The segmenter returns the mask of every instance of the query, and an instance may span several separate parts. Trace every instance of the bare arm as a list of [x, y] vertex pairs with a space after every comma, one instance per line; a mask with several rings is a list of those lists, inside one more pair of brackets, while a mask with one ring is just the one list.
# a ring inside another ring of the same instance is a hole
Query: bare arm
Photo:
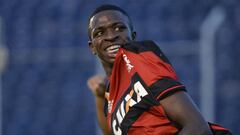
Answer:
[[179, 131], [179, 135], [212, 135], [211, 131], [207, 123], [202, 116], [195, 105], [192, 101], [188, 94], [184, 92], [178, 92], [160, 101], [160, 104], [163, 106], [166, 113], [170, 119], [178, 123], [182, 128], [180, 132]]
[[92, 92], [95, 97], [95, 100], [97, 115], [99, 125], [101, 128], [104, 134], [105, 135], [110, 135], [110, 132], [107, 125], [107, 120], [106, 118], [103, 110], [105, 102], [104, 96], [106, 88], [106, 85], [104, 83], [104, 77], [103, 77], [99, 75], [96, 75], [90, 78], [89, 79], [87, 83], [89, 88]]

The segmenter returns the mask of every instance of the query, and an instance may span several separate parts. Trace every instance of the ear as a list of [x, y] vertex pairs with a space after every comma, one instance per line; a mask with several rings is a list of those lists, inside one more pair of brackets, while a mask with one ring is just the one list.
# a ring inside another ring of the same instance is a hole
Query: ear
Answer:
[[137, 34], [134, 30], [131, 35], [133, 41], [137, 40], [136, 39]]
[[96, 53], [94, 45], [93, 46], [92, 41], [88, 41], [89, 48], [91, 49], [92, 53], [92, 54], [96, 55], [98, 53]]

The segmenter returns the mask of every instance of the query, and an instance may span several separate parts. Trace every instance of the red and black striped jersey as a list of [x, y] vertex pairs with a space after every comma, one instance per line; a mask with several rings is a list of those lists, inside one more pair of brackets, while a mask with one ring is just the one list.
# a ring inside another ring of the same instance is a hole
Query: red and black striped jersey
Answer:
[[133, 42], [120, 48], [117, 54], [114, 64], [111, 76], [109, 78], [110, 84], [109, 88], [108, 103], [108, 112], [107, 114], [108, 124], [111, 128], [112, 134], [119, 135], [126, 135], [124, 134], [133, 135], [139, 134], [164, 135], [173, 135], [177, 134], [180, 128], [174, 122], [170, 121], [165, 113], [163, 108], [159, 102], [161, 100], [179, 91], [186, 91], [185, 87], [178, 80], [175, 72], [170, 63], [160, 49], [154, 42], [150, 41], [143, 41], [141, 42]]

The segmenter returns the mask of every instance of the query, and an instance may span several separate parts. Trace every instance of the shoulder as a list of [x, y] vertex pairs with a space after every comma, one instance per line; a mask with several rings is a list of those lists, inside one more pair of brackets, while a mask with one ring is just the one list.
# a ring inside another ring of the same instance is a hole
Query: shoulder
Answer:
[[165, 62], [169, 64], [171, 64], [165, 55], [162, 51], [157, 43], [151, 40], [144, 40], [142, 41], [133, 41], [129, 43], [124, 46], [123, 45], [123, 49], [127, 49], [126, 50], [136, 54], [142, 54], [146, 52], [152, 52], [152, 54], [156, 56]]
[[160, 49], [154, 41], [150, 40], [145, 40], [143, 41], [133, 41], [129, 43], [125, 46], [123, 48], [136, 53], [140, 53], [142, 52], [149, 51], [160, 50]]

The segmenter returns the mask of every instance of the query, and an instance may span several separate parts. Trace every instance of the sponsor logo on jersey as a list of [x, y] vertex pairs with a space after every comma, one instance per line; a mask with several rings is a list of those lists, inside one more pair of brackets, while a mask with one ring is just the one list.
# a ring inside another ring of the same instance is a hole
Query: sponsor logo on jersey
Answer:
[[132, 107], [141, 101], [143, 97], [147, 96], [148, 94], [148, 93], [141, 83], [139, 82], [141, 81], [134, 82], [133, 89], [131, 89], [129, 93], [125, 96], [123, 100], [120, 104], [120, 105], [117, 109], [116, 113], [114, 115], [112, 122], [112, 127], [114, 135], [120, 135], [122, 134], [122, 130], [121, 130], [120, 126], [124, 118], [128, 112], [131, 107]]
[[109, 100], [108, 103], [108, 112], [109, 114], [112, 110], [112, 108], [114, 100]]
[[134, 67], [131, 63], [126, 54], [123, 54], [123, 58], [126, 63], [126, 66], [129, 73], [133, 67]]

